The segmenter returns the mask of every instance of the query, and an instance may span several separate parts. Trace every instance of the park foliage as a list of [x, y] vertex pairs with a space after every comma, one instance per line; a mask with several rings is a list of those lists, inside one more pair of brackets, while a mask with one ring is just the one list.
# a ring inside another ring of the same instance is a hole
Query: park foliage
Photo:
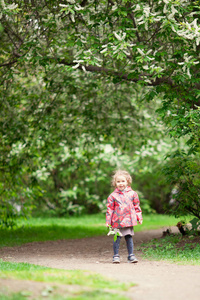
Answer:
[[[0, 187], [1, 225], [12, 226], [16, 214], [26, 215], [34, 210], [61, 216], [78, 213], [92, 213], [105, 210], [105, 200], [110, 192], [110, 178], [114, 169], [125, 168], [133, 175], [133, 187], [140, 196], [142, 209], [146, 212], [162, 212], [166, 209], [177, 216], [189, 213], [200, 219], [200, 177], [199, 173], [200, 157], [200, 89], [199, 66], [200, 46], [199, 1], [173, 0], [140, 1], [86, 0], [40, 1], [34, 0], [15, 1], [5, 0], [0, 2], [0, 127]], [[169, 207], [170, 194], [173, 189], [177, 190]]]

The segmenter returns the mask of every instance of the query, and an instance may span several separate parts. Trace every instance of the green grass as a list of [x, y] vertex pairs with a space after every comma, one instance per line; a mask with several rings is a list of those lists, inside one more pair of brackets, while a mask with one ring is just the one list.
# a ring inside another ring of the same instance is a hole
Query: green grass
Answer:
[[78, 270], [66, 270], [49, 268], [41, 266], [31, 264], [27, 263], [21, 263], [5, 262], [2, 260], [0, 260], [0, 278], [12, 278], [26, 280], [32, 280], [42, 282], [48, 282], [64, 284], [85, 286], [95, 288], [100, 288], [104, 289], [106, 288], [111, 289], [126, 290], [131, 285], [126, 285], [125, 283], [121, 283], [117, 281], [112, 281], [100, 275], [93, 272]]
[[30, 242], [39, 241], [43, 241], [65, 239], [72, 239], [81, 238], [104, 235], [106, 234], [107, 230], [103, 222], [104, 221], [100, 214], [95, 216], [83, 216], [79, 217], [57, 218], [31, 218], [27, 220], [18, 220], [17, 227], [11, 228], [13, 229], [0, 228], [0, 234], [1, 238], [0, 243], [0, 247], [5, 246], [12, 246], [19, 245]]
[[[50, 299], [92, 299], [96, 299], [100, 300], [106, 299], [110, 300], [114, 298], [118, 300], [129, 299], [121, 295], [120, 292], [128, 290], [134, 284], [127, 284], [112, 280], [111, 280], [93, 272], [78, 270], [66, 270], [54, 269], [30, 264], [26, 263], [18, 263], [4, 262], [0, 259], [0, 278], [8, 278], [22, 280], [27, 280], [39, 282], [44, 282], [50, 284], [50, 289], [42, 292]], [[20, 292], [12, 294], [6, 293], [5, 291], [0, 293], [0, 299], [19, 300], [24, 299], [25, 291]], [[68, 295], [57, 295], [59, 288], [56, 288], [56, 283], [57, 285], [61, 284], [66, 286], [80, 286], [73, 291], [68, 292]], [[113, 294], [110, 290], [117, 291], [118, 295]]]
[[[173, 216], [157, 214], [149, 214], [151, 215], [147, 215], [143, 216], [143, 224], [138, 226], [134, 227], [134, 230], [137, 232], [147, 230], [151, 230], [160, 228], [165, 227], [169, 228], [171, 226], [175, 226], [178, 222], [179, 220]], [[186, 221], [188, 219], [187, 217]]]
[[195, 265], [200, 265], [200, 236], [183, 237], [179, 234], [174, 236], [173, 235], [167, 236], [163, 238], [153, 240], [148, 243], [141, 245], [141, 249], [145, 258], [152, 260], [165, 260], [172, 263], [186, 264]]
[[[78, 295], [75, 294], [71, 296], [67, 295], [62, 295], [58, 294], [45, 296], [45, 297], [41, 295], [38, 299], [38, 297], [31, 297], [32, 300], [41, 300], [45, 299], [52, 300], [85, 300], [89, 299], [102, 300], [111, 300], [115, 299], [116, 300], [126, 300], [131, 299], [123, 295], [115, 294], [111, 294], [111, 293], [100, 290], [93, 290], [95, 291], [82, 292]], [[23, 300], [28, 299], [28, 294], [26, 297], [26, 293], [21, 292], [17, 293], [13, 293], [9, 295], [5, 295], [0, 292], [0, 299], [3, 300]]]
[[0, 299], [3, 300], [24, 300], [25, 298], [22, 293], [13, 293], [10, 295], [6, 295], [0, 292]]
[[[75, 217], [57, 218], [53, 217], [41, 218], [31, 218], [27, 220], [18, 220], [17, 226], [12, 229], [0, 228], [0, 247], [6, 246], [10, 246], [21, 245], [25, 243], [37, 241], [43, 241], [65, 239], [72, 239], [89, 237], [96, 236], [107, 235], [107, 229], [105, 225], [105, 214], [97, 214], [95, 215], [90, 215]], [[164, 226], [167, 227], [175, 225], [178, 221], [173, 217], [165, 215], [146, 215], [148, 216], [143, 216], [144, 218], [143, 224], [134, 227], [135, 232], [159, 228]]]

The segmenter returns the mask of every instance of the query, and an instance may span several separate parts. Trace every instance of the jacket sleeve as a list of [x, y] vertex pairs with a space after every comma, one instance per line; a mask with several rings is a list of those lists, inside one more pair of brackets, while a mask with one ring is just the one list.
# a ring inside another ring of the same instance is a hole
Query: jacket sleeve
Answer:
[[139, 220], [143, 220], [142, 215], [142, 211], [140, 207], [140, 203], [138, 195], [135, 191], [133, 197], [133, 203], [137, 217], [138, 222]]
[[107, 205], [106, 220], [106, 224], [111, 225], [113, 212], [114, 212], [114, 199], [112, 195], [110, 195], [107, 200]]

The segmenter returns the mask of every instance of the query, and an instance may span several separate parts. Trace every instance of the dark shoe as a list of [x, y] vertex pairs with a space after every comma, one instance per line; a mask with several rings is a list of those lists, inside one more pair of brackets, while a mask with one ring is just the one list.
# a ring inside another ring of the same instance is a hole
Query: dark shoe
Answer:
[[113, 256], [113, 263], [120, 263], [120, 257], [118, 256]]
[[134, 254], [130, 255], [128, 257], [128, 262], [131, 263], [137, 263], [138, 261]]

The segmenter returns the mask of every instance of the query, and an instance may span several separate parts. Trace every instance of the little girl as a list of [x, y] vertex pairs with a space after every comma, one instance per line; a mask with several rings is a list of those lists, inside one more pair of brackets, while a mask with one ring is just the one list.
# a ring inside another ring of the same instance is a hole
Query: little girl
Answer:
[[[142, 224], [142, 212], [140, 206], [140, 202], [138, 196], [136, 192], [132, 190], [130, 186], [132, 182], [132, 179], [129, 173], [125, 171], [117, 170], [113, 177], [112, 184], [115, 188], [108, 198], [107, 202], [106, 223], [107, 227], [112, 226], [112, 228], [118, 228], [121, 235], [125, 237], [128, 253], [128, 262], [133, 263], [139, 262], [133, 253], [133, 242], [132, 235], [134, 235], [133, 226], [137, 225], [137, 221], [139, 221], [139, 224]], [[113, 263], [120, 263], [119, 248], [121, 236], [117, 236], [117, 240], [113, 242], [113, 248], [114, 254], [113, 259]]]

